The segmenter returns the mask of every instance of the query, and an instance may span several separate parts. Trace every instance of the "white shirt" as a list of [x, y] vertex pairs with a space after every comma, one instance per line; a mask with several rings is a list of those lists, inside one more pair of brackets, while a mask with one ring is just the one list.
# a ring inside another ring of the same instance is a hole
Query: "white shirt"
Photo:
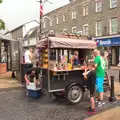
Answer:
[[32, 63], [31, 59], [30, 58], [31, 53], [29, 52], [31, 51], [27, 50], [26, 51], [24, 55], [25, 59], [25, 63]]

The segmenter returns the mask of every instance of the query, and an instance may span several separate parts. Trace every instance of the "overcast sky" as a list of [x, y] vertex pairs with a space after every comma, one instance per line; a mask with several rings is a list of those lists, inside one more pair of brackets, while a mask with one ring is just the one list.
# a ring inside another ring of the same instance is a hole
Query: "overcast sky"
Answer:
[[[39, 3], [35, 1], [38, 1], [36, 0], [3, 0], [3, 2], [4, 3], [0, 4], [0, 18], [3, 19], [6, 24], [7, 31], [8, 30], [9, 30], [13, 29], [18, 26], [25, 23], [26, 22], [33, 20], [39, 20]], [[50, 11], [66, 4], [69, 3], [69, 0], [48, 0], [50, 1], [54, 4], [50, 4], [46, 2], [44, 5], [44, 13], [46, 13]]]

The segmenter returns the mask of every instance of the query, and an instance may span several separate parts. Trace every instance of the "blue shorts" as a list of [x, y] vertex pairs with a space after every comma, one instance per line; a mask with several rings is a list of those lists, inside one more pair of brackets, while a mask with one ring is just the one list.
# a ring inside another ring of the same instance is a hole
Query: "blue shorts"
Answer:
[[104, 78], [96, 78], [96, 92], [97, 92], [99, 93], [104, 92], [103, 83], [104, 85]]

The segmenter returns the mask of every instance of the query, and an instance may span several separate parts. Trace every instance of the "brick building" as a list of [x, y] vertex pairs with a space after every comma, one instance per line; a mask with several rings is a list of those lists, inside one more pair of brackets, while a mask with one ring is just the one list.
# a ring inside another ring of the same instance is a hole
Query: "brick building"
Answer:
[[[43, 33], [47, 31], [54, 30], [55, 33], [59, 33], [66, 32], [72, 33], [72, 32], [87, 36], [90, 38], [95, 38], [100, 46], [103, 46], [103, 48], [106, 48], [110, 50], [113, 56], [112, 57], [112, 63], [110, 64], [116, 65], [119, 63], [120, 59], [119, 60], [120, 52], [120, 36], [119, 38], [120, 30], [120, 13], [117, 11], [120, 11], [120, 1], [118, 0], [74, 0], [70, 0], [70, 3], [57, 9], [52, 11], [48, 13], [43, 16], [43, 27], [42, 31]], [[116, 39], [116, 43], [114, 42]], [[105, 44], [100, 44], [103, 43]], [[116, 38], [117, 36], [117, 40]]]

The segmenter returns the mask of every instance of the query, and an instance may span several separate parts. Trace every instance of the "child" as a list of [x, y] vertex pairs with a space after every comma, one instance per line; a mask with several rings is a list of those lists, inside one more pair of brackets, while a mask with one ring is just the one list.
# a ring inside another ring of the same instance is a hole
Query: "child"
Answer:
[[84, 79], [88, 81], [85, 82], [87, 83], [87, 87], [90, 92], [90, 101], [91, 105], [88, 110], [87, 114], [94, 114], [95, 112], [95, 106], [94, 97], [95, 89], [96, 77], [95, 66], [93, 62], [89, 62], [88, 65], [88, 67], [89, 71], [85, 70], [84, 74], [82, 75], [84, 75]]

